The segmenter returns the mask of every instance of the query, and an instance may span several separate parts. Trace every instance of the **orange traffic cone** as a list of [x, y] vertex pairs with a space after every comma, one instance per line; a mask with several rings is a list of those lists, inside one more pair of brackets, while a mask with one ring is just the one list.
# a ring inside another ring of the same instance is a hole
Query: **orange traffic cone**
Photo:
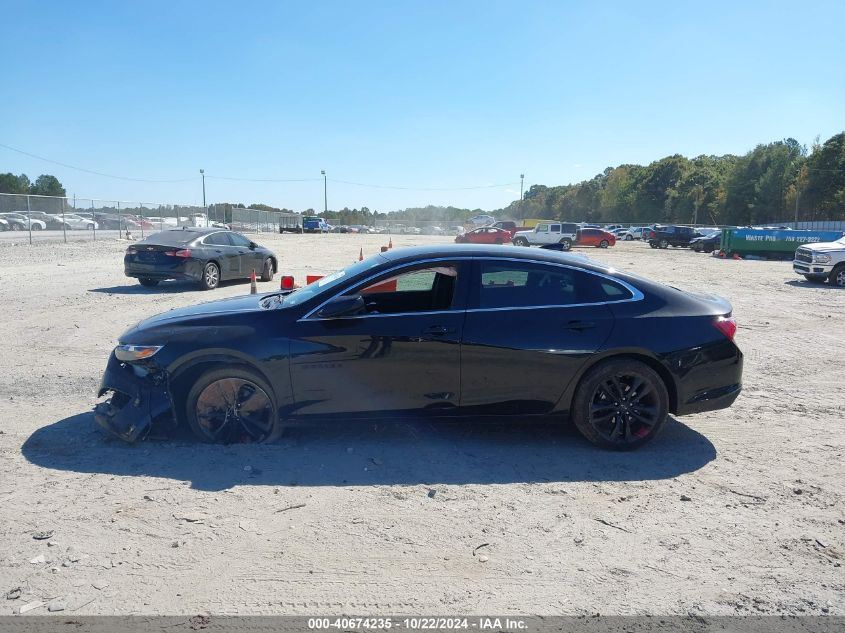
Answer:
[[250, 279], [251, 280], [250, 293], [251, 294], [257, 294], [257, 290], [256, 275], [255, 269], [253, 269]]
[[359, 260], [357, 261], [363, 261], [364, 257], [363, 256], [363, 250], [361, 247], [359, 254]]
[[388, 249], [392, 249], [393, 247], [392, 241], [392, 237], [390, 237], [388, 247]]

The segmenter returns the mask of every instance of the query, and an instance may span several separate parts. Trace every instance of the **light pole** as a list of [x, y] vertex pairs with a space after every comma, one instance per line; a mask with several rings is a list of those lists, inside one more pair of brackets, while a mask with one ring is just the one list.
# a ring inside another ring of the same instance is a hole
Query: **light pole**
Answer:
[[203, 203], [203, 207], [207, 210], [206, 201], [205, 180], [204, 173], [204, 169], [199, 169], [202, 179]]
[[325, 170], [321, 170], [321, 175], [323, 175], [324, 181], [324, 218], [327, 214], [327, 178]]

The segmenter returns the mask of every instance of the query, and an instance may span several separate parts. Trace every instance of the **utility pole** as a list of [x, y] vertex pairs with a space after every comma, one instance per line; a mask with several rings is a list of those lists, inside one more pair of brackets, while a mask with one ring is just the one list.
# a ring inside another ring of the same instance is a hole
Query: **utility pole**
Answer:
[[799, 205], [800, 197], [801, 193], [800, 186], [800, 182], [796, 182], [796, 196], [795, 203], [794, 220], [794, 224], [793, 229], [798, 229]]
[[522, 211], [521, 210], [522, 201], [523, 197], [524, 179], [524, 173], [520, 175], [521, 182], [520, 187], [520, 198], [518, 206], [518, 212]]
[[206, 199], [205, 182], [204, 169], [199, 169], [202, 178], [202, 182], [203, 202], [203, 206], [206, 210], [207, 212]]
[[324, 218], [327, 214], [327, 178], [325, 170], [321, 170], [321, 175], [323, 175], [324, 181]]

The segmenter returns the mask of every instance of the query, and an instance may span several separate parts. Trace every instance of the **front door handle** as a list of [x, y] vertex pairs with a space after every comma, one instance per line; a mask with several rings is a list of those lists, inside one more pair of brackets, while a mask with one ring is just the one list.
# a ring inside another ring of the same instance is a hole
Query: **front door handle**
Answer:
[[566, 329], [580, 332], [588, 329], [592, 329], [596, 327], [596, 323], [591, 321], [575, 320], [567, 322]]
[[432, 326], [425, 329], [423, 333], [427, 335], [438, 336], [443, 336], [455, 332], [455, 328], [448, 328], [444, 326], [441, 326]]

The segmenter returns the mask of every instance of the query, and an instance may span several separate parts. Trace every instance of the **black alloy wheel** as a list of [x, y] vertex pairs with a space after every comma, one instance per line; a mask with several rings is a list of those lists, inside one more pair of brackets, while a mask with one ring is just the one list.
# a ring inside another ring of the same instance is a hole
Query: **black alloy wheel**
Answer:
[[256, 374], [246, 369], [230, 368], [209, 371], [201, 376], [190, 390], [186, 403], [186, 412], [189, 425], [194, 433], [201, 441], [210, 443], [251, 442], [263, 442], [274, 438], [279, 425], [271, 388]]
[[655, 437], [665, 421], [668, 411], [668, 393], [661, 377], [646, 364], [631, 359], [621, 359], [600, 364], [588, 372], [579, 385], [573, 404], [573, 420], [583, 435], [597, 445], [616, 450], [631, 450], [644, 444]]

